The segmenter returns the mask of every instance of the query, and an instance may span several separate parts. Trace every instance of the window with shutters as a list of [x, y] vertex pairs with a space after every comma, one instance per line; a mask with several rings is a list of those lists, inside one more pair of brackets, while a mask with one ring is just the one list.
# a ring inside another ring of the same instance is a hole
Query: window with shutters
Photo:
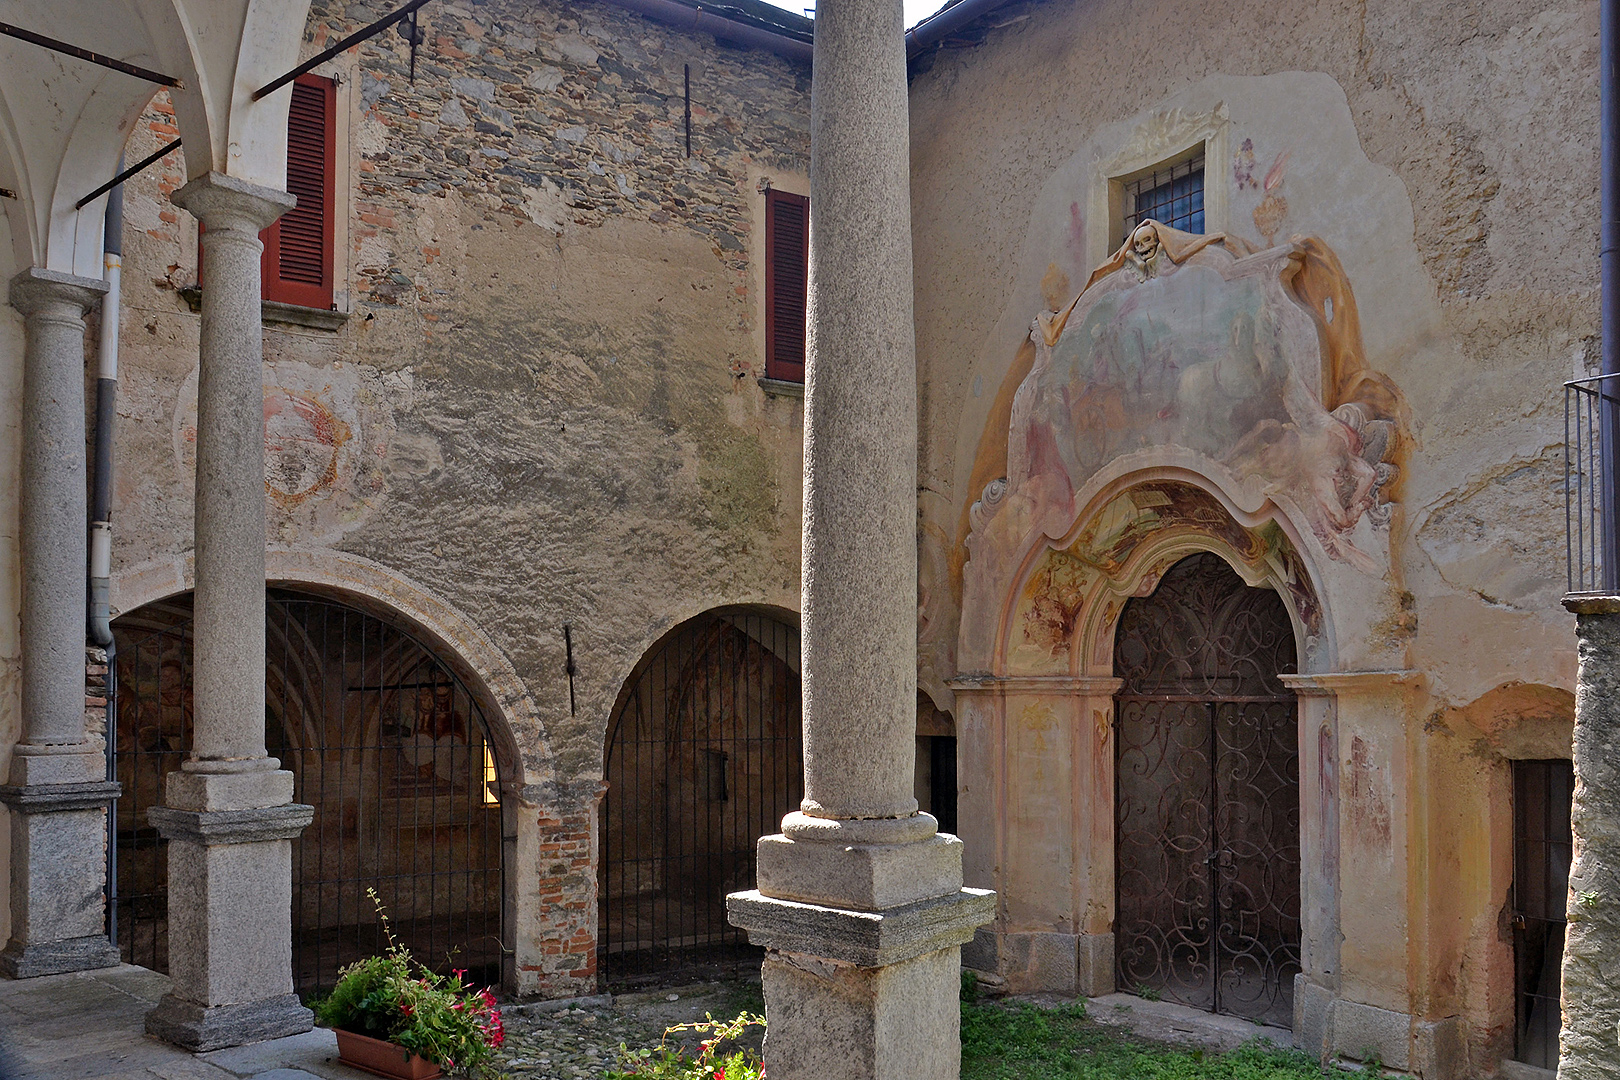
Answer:
[[803, 196], [773, 189], [766, 192], [766, 236], [765, 255], [766, 345], [765, 376], [770, 379], [802, 383], [805, 376], [805, 352], [808, 263], [809, 199]]
[[264, 300], [330, 311], [334, 298], [334, 258], [336, 143], [336, 85], [333, 80], [307, 74], [298, 77], [293, 84], [288, 123], [287, 190], [297, 197], [297, 205], [261, 234], [264, 245], [262, 260], [262, 293]]

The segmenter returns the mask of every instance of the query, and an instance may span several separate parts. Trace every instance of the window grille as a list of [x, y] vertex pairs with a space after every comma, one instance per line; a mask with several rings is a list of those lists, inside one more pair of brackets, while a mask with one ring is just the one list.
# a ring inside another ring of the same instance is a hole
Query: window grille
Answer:
[[1129, 235], [1141, 221], [1151, 219], [1176, 229], [1199, 234], [1205, 233], [1204, 202], [1205, 159], [1201, 155], [1185, 162], [1156, 169], [1149, 174], [1125, 184], [1125, 214], [1122, 240]]

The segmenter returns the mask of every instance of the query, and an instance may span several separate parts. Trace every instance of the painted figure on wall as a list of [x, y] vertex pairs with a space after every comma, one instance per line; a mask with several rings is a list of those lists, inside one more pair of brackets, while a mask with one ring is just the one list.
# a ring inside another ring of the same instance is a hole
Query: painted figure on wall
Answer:
[[1378, 573], [1374, 560], [1350, 539], [1363, 517], [1378, 525], [1387, 520], [1400, 422], [1398, 393], [1387, 378], [1364, 368], [1354, 321], [1354, 302], [1338, 262], [1319, 240], [1298, 240], [1259, 251], [1223, 234], [1193, 235], [1145, 220], [1064, 309], [1040, 314], [1032, 325], [1035, 362], [1015, 397], [1008, 447], [1008, 488], [1034, 500], [1036, 522], [1073, 515], [1073, 493], [1100, 469], [1123, 455], [1150, 448], [1180, 446], [1295, 499], [1327, 553], [1369, 573]]

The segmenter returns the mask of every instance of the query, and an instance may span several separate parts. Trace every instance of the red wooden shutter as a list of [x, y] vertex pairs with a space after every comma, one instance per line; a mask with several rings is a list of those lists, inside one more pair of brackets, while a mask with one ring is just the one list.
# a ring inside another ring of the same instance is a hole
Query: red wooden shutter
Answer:
[[765, 277], [766, 311], [766, 377], [774, 379], [803, 382], [805, 375], [806, 317], [807, 301], [809, 201], [806, 197], [772, 189], [766, 193], [766, 259]]
[[335, 112], [336, 85], [332, 80], [305, 74], [293, 83], [288, 122], [287, 190], [297, 197], [297, 205], [260, 235], [265, 245], [262, 261], [263, 299], [329, 311], [333, 305], [336, 137]]

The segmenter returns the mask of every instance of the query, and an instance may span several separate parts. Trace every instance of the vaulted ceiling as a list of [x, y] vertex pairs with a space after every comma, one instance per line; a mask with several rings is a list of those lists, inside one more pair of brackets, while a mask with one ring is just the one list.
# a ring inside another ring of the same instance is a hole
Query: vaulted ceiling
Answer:
[[[191, 177], [213, 170], [277, 189], [285, 186], [287, 87], [253, 103], [251, 93], [297, 63], [310, 0], [0, 0], [0, 21], [178, 79], [183, 85], [170, 91]], [[94, 277], [101, 276], [101, 233], [105, 195], [77, 209], [73, 204], [117, 173], [119, 158], [132, 126], [158, 87], [152, 82], [10, 37], [0, 37], [0, 184], [18, 196], [3, 201], [14, 270], [30, 266]]]

